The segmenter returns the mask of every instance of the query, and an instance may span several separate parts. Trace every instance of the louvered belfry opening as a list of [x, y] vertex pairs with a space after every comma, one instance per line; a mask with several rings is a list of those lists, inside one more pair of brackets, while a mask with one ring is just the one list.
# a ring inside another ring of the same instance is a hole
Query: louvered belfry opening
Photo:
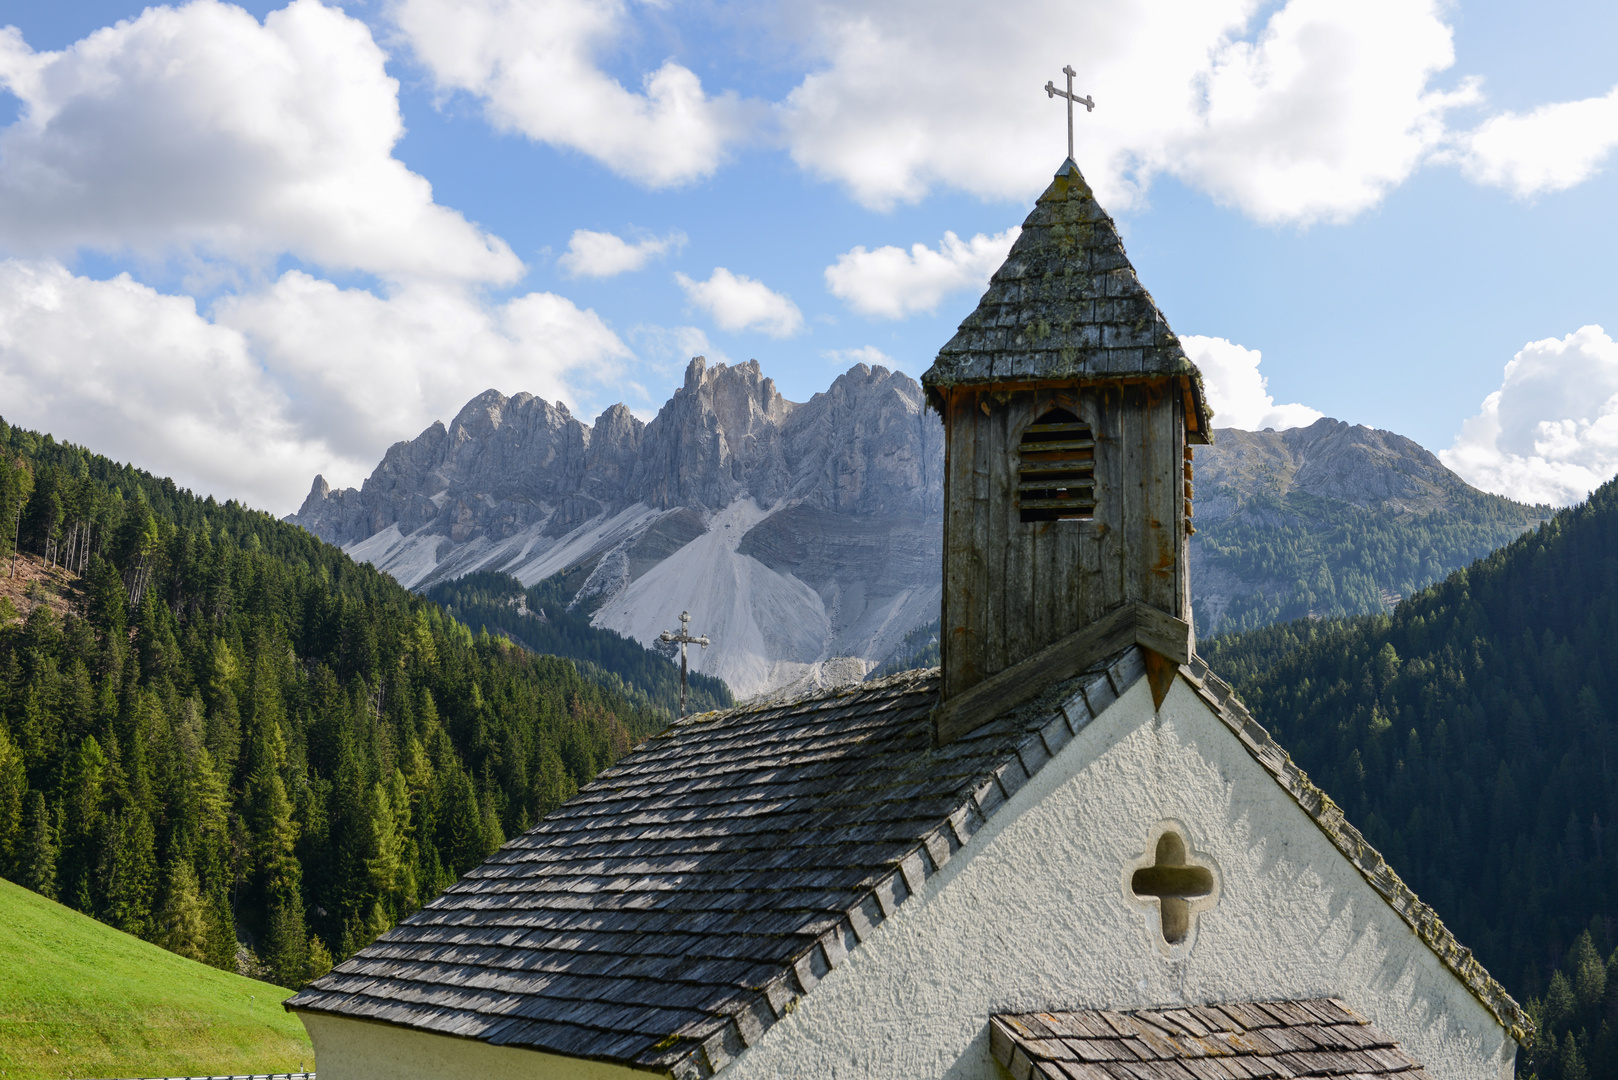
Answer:
[[1021, 522], [1037, 522], [1093, 518], [1095, 513], [1094, 454], [1095, 441], [1090, 427], [1065, 409], [1053, 409], [1043, 415], [1024, 432], [1019, 445], [1018, 508]]

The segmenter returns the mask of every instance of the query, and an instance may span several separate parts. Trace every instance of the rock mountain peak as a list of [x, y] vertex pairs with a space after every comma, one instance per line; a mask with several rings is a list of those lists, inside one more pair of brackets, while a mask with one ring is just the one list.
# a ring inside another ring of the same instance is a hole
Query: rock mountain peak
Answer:
[[[943, 432], [915, 379], [879, 366], [855, 365], [805, 403], [787, 401], [755, 360], [731, 365], [691, 359], [682, 384], [648, 423], [617, 403], [586, 425], [559, 402], [489, 389], [466, 403], [447, 426], [436, 421], [412, 440], [395, 443], [359, 489], [334, 490], [318, 475], [300, 511], [289, 519], [417, 588], [477, 570], [502, 570], [529, 584], [566, 571], [597, 622], [648, 644], [685, 609], [716, 644], [696, 659], [699, 669], [726, 679], [740, 698], [855, 676], [892, 655], [908, 632], [937, 618], [941, 581]], [[1237, 517], [1267, 520], [1289, 493], [1299, 492], [1348, 505], [1419, 513], [1448, 505], [1468, 487], [1421, 447], [1395, 434], [1324, 418], [1308, 428], [1259, 432], [1224, 429], [1196, 454], [1199, 528]], [[1243, 582], [1210, 563], [1193, 537], [1193, 590], [1208, 610], [1221, 610], [1239, 591], [1275, 583]]]

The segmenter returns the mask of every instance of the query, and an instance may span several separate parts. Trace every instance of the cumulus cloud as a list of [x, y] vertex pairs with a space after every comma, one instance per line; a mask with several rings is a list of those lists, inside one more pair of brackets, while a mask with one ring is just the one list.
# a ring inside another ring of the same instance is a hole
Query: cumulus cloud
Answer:
[[1506, 113], [1488, 119], [1476, 129], [1460, 138], [1456, 157], [1467, 175], [1478, 182], [1507, 189], [1520, 198], [1572, 188], [1592, 176], [1618, 146], [1618, 86], [1604, 96], [1543, 106], [1526, 114]]
[[[240, 334], [200, 317], [190, 297], [164, 296], [123, 274], [107, 282], [75, 277], [57, 263], [0, 262], [0, 396], [9, 422], [42, 429], [222, 497], [244, 497], [261, 505], [286, 505], [284, 470], [301, 477], [311, 476], [325, 460], [324, 447], [301, 438], [289, 416], [289, 396], [264, 375]], [[271, 491], [283, 497], [267, 502]]]
[[983, 290], [1020, 233], [1020, 226], [992, 235], [979, 234], [964, 242], [952, 231], [947, 231], [937, 250], [916, 242], [909, 251], [890, 245], [871, 250], [857, 245], [824, 271], [828, 289], [859, 313], [890, 319], [902, 319], [918, 312], [933, 312], [946, 295], [968, 289]]
[[296, 509], [315, 471], [339, 483], [356, 483], [371, 471], [389, 444], [414, 433], [490, 385], [576, 402], [581, 388], [607, 384], [631, 354], [595, 314], [551, 293], [533, 293], [491, 306], [460, 287], [418, 282], [384, 298], [291, 271], [261, 291], [221, 300], [207, 318], [189, 297], [163, 295], [122, 275], [107, 282], [74, 275], [56, 262], [0, 261], [0, 395], [7, 421], [47, 430], [222, 498], [235, 497], [280, 513]]
[[567, 251], [557, 261], [570, 276], [603, 278], [641, 269], [652, 259], [684, 245], [686, 238], [683, 233], [674, 232], [662, 237], [648, 237], [631, 243], [612, 233], [578, 229], [572, 234]]
[[[1290, 0], [1278, 9], [1240, 0], [1036, 0], [1009, 17], [1002, 8], [966, 0], [903, 0], [875, 6], [848, 0], [823, 0], [803, 10], [812, 49], [825, 64], [791, 91], [782, 110], [793, 156], [805, 169], [845, 185], [857, 200], [877, 208], [917, 199], [939, 186], [990, 198], [1022, 199], [1047, 184], [1065, 149], [1063, 107], [1037, 90], [1070, 62], [1082, 73], [1076, 89], [1096, 98], [1096, 111], [1076, 116], [1080, 162], [1108, 205], [1121, 209], [1137, 204], [1153, 176], [1168, 172], [1261, 220], [1299, 222], [1350, 217], [1400, 182], [1441, 142], [1446, 110], [1475, 96], [1469, 85], [1445, 94], [1432, 81], [1454, 63], [1451, 35], [1440, 0], [1373, 0], [1349, 5], [1326, 0]], [[915, 72], [948, 71], [952, 77], [917, 87]]]
[[831, 363], [839, 367], [851, 367], [857, 364], [864, 364], [871, 367], [880, 366], [891, 369], [896, 365], [894, 359], [875, 346], [867, 345], [853, 348], [827, 350], [822, 355]]
[[630, 22], [624, 0], [397, 0], [390, 12], [405, 39], [442, 91], [462, 90], [482, 99], [487, 117], [495, 127], [588, 155], [623, 177], [656, 189], [711, 175], [723, 160], [728, 146], [748, 129], [760, 110], [729, 92], [708, 96], [696, 73], [670, 60], [645, 76], [638, 91], [627, 88], [601, 70], [597, 58], [624, 35]]
[[1618, 472], [1618, 345], [1600, 326], [1588, 325], [1567, 336], [1527, 343], [1505, 367], [1502, 386], [1486, 397], [1478, 414], [1465, 422], [1452, 447], [1439, 455], [1443, 463], [1474, 485], [1522, 501], [1566, 505], [1577, 501]]
[[1296, 402], [1277, 406], [1267, 390], [1267, 379], [1257, 371], [1262, 358], [1260, 350], [1249, 349], [1223, 338], [1181, 334], [1180, 339], [1183, 348], [1202, 373], [1205, 392], [1217, 426], [1247, 430], [1284, 429], [1305, 426], [1321, 418], [1324, 413]]
[[268, 261], [285, 251], [324, 267], [382, 275], [493, 281], [515, 280], [523, 268], [506, 244], [433, 200], [430, 184], [391, 155], [402, 132], [396, 82], [384, 72], [385, 56], [364, 24], [314, 0], [295, 0], [260, 23], [242, 9], [212, 0], [196, 0], [181, 7], [149, 7], [139, 17], [102, 29], [59, 52], [34, 52], [14, 27], [0, 31], [0, 83], [22, 101], [18, 119], [0, 131], [0, 244], [15, 253], [64, 253], [79, 248]]
[[387, 446], [490, 386], [525, 390], [545, 398], [577, 402], [580, 384], [599, 382], [616, 373], [631, 351], [596, 314], [552, 293], [530, 293], [493, 306], [463, 290], [416, 283], [383, 298], [363, 289], [346, 289], [294, 270], [261, 291], [218, 301], [214, 310], [215, 322], [240, 332], [268, 372], [293, 390], [297, 403], [295, 419], [302, 437], [328, 441], [335, 453], [363, 462], [367, 473]]
[[691, 302], [710, 315], [721, 329], [729, 331], [755, 330], [777, 338], [791, 337], [802, 330], [804, 321], [801, 311], [789, 297], [771, 290], [761, 282], [731, 272], [723, 267], [716, 267], [707, 281], [697, 281], [681, 273], [676, 273], [675, 278]]

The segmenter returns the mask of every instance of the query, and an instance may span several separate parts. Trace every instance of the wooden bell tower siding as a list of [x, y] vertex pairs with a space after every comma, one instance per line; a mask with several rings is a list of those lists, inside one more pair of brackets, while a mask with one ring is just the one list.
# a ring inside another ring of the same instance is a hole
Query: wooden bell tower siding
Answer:
[[[1149, 622], [1159, 613], [1188, 627], [1190, 620], [1188, 565], [1191, 504], [1191, 444], [1207, 443], [1210, 419], [1199, 374], [1129, 263], [1116, 229], [1071, 158], [1039, 200], [980, 303], [922, 378], [930, 403], [944, 417], [946, 442], [941, 698], [946, 702], [1075, 634], [1135, 608]], [[1039, 479], [1061, 453], [1038, 453], [1038, 440], [1063, 439], [1074, 469], [1055, 482]], [[1036, 488], [1046, 482], [1067, 484], [1063, 491]]]

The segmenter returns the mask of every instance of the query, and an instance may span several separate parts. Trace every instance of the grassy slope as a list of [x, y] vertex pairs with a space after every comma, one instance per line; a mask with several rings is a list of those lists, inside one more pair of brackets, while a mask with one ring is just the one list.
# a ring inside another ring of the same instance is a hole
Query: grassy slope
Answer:
[[0, 1077], [33, 1078], [173, 1076], [279, 1072], [314, 1066], [313, 1050], [300, 1022], [279, 1006], [288, 991], [196, 963], [114, 929], [9, 882], [0, 879]]

